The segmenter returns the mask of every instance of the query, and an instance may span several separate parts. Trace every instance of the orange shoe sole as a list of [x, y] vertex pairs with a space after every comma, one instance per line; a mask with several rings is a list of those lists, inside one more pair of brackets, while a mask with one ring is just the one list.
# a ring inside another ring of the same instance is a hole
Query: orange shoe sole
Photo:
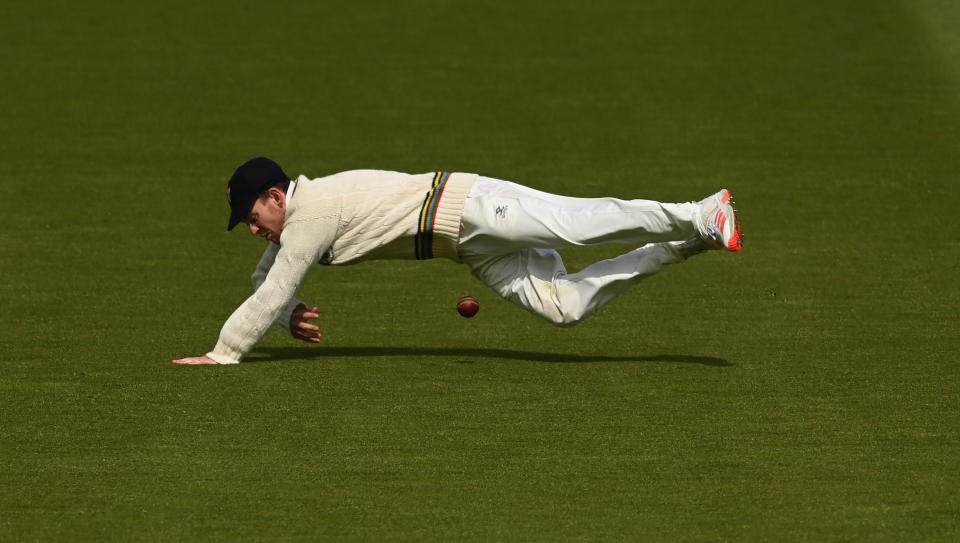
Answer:
[[[734, 232], [728, 241], [725, 248], [721, 242], [716, 245], [732, 252], [740, 251], [742, 248], [742, 230], [740, 221], [736, 214], [736, 210], [735, 203], [730, 192], [725, 189], [720, 201], [724, 204], [729, 203], [733, 209], [734, 214], [733, 218], [735, 226]], [[721, 210], [718, 210], [715, 220], [721, 232], [722, 232], [728, 217]]]

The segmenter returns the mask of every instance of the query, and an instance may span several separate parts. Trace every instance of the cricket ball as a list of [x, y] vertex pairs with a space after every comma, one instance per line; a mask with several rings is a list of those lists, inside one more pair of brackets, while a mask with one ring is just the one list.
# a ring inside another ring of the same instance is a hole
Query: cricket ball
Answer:
[[464, 296], [457, 302], [457, 309], [460, 315], [466, 318], [474, 317], [479, 310], [479, 303], [473, 296]]

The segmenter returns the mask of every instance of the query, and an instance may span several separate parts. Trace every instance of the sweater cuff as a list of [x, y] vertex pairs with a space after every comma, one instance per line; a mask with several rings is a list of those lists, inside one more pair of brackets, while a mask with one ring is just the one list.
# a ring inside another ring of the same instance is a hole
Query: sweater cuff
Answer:
[[212, 359], [218, 364], [224, 365], [229, 364], [238, 364], [240, 360], [236, 360], [220, 354], [214, 352], [210, 352], [206, 354], [207, 357]]

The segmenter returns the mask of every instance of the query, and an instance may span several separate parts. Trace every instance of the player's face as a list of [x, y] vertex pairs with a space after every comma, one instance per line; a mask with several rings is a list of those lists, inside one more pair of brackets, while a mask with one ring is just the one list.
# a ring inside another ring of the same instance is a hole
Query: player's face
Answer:
[[279, 243], [285, 217], [285, 194], [277, 189], [272, 189], [254, 203], [250, 213], [244, 221], [249, 227], [251, 234], [262, 237], [274, 243]]

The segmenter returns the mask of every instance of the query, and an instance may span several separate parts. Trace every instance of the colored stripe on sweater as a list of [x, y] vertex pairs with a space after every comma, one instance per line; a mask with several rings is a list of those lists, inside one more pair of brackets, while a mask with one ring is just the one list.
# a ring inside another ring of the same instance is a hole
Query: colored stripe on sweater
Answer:
[[450, 175], [448, 172], [436, 172], [431, 188], [426, 195], [420, 212], [417, 233], [415, 237], [415, 253], [416, 259], [421, 260], [433, 258], [433, 230], [438, 206], [446, 183]]

